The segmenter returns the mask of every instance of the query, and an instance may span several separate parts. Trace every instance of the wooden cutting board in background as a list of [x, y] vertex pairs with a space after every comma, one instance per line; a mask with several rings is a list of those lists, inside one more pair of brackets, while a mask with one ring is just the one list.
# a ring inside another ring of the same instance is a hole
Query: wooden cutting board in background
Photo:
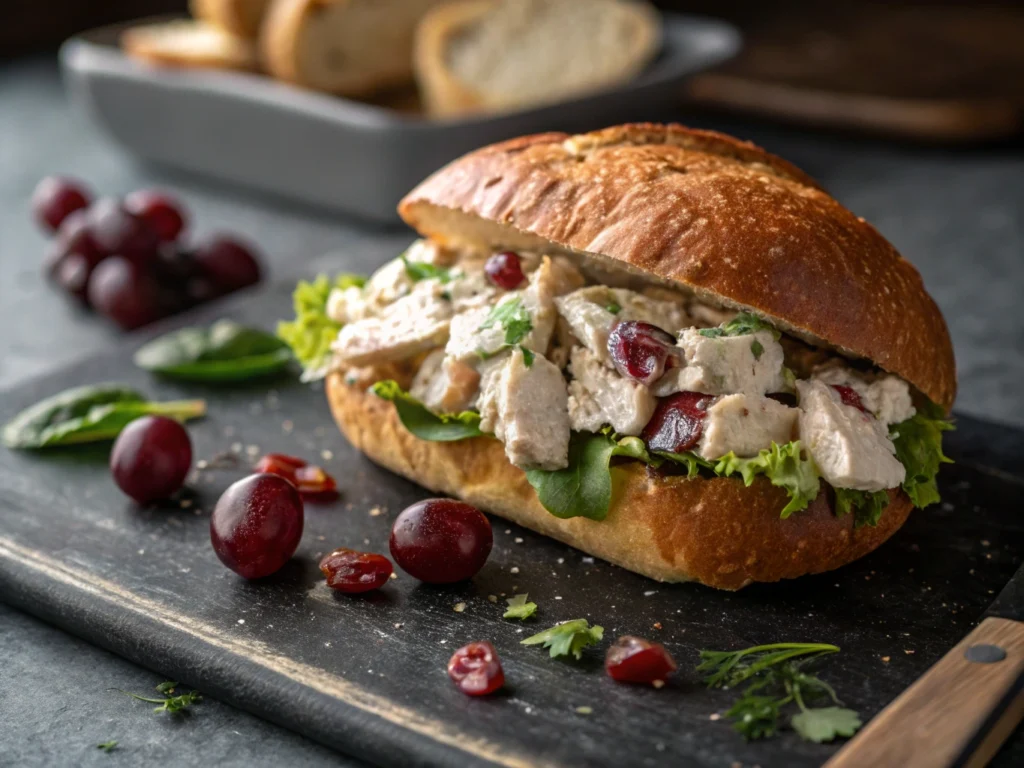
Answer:
[[657, 4], [667, 9], [695, 11], [726, 17], [740, 26], [745, 36], [745, 47], [737, 59], [688, 81], [687, 98], [698, 105], [767, 116], [805, 124], [851, 129], [913, 139], [945, 142], [1001, 139], [1020, 134], [1024, 125], [1024, 4], [961, 3], [957, 4], [912, 3], [888, 4], [858, 2], [708, 3], [665, 0]]

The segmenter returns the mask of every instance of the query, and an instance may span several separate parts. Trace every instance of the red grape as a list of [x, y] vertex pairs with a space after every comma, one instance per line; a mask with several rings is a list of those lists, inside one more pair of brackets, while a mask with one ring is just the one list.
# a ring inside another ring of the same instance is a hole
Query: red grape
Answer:
[[607, 346], [616, 370], [621, 374], [649, 386], [662, 376], [671, 358], [676, 352], [675, 347], [676, 339], [669, 333], [653, 325], [638, 321], [623, 320], [617, 323], [610, 333]]
[[422, 501], [405, 509], [395, 520], [390, 537], [390, 550], [397, 564], [414, 577], [427, 583], [450, 583], [469, 579], [477, 573], [486, 561], [493, 544], [492, 530], [488, 519], [476, 508], [462, 502], [441, 498]]
[[166, 315], [157, 282], [137, 263], [121, 256], [114, 256], [103, 261], [94, 269], [88, 284], [88, 301], [94, 308], [126, 330], [138, 328]]
[[663, 682], [677, 667], [676, 663], [663, 645], [633, 636], [622, 636], [607, 651], [605, 664], [607, 673], [614, 679], [621, 682], [648, 683]]
[[99, 250], [108, 255], [119, 255], [142, 263], [155, 259], [159, 242], [157, 234], [145, 220], [127, 211], [117, 199], [105, 198], [94, 203], [89, 210], [90, 223], [92, 235]]
[[110, 461], [110, 468], [115, 482], [124, 493], [141, 504], [146, 504], [168, 497], [181, 488], [192, 464], [192, 447], [187, 431], [178, 421], [160, 416], [144, 416], [129, 423], [120, 433], [113, 446]]
[[196, 248], [194, 257], [203, 274], [225, 293], [240, 289], [259, 282], [261, 278], [261, 269], [257, 258], [250, 247], [226, 236], [215, 236], [205, 241]]
[[701, 438], [707, 409], [714, 400], [713, 396], [695, 392], [680, 392], [660, 399], [654, 413], [640, 436], [651, 450], [679, 453], [690, 450], [695, 447]]
[[326, 579], [328, 586], [340, 592], [352, 594], [361, 593], [381, 588], [389, 579], [393, 572], [392, 563], [385, 557], [378, 554], [361, 552], [345, 548], [338, 548], [321, 559], [319, 566]]
[[490, 642], [480, 641], [467, 644], [455, 651], [448, 664], [448, 674], [450, 678], [463, 693], [473, 696], [487, 695], [501, 688], [505, 682], [503, 669], [495, 648]]
[[50, 232], [55, 232], [72, 212], [88, 207], [90, 202], [90, 194], [80, 182], [65, 177], [49, 176], [41, 180], [36, 187], [32, 196], [31, 206], [35, 217], [41, 227]]
[[186, 226], [186, 217], [182, 206], [177, 200], [156, 190], [138, 190], [125, 197], [124, 206], [127, 211], [145, 220], [161, 240], [166, 242], [176, 240]]
[[506, 290], [513, 290], [522, 283], [525, 278], [518, 253], [507, 251], [494, 254], [487, 259], [484, 266], [484, 272], [491, 283]]
[[302, 535], [304, 520], [303, 502], [296, 488], [287, 479], [271, 474], [255, 474], [238, 481], [228, 488], [220, 498], [211, 516], [210, 527], [212, 545], [219, 559], [229, 568], [247, 579], [256, 579], [275, 573], [294, 555]]

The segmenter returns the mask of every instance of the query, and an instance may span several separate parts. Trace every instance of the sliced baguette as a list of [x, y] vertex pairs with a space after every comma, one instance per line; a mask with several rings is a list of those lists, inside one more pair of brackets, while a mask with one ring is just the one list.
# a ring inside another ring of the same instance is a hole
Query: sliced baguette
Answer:
[[258, 36], [261, 24], [271, 0], [190, 0], [190, 9], [193, 16], [198, 20], [204, 21], [236, 36], [254, 39]]
[[417, 29], [414, 53], [415, 73], [429, 113], [442, 118], [477, 112], [500, 112], [551, 102], [625, 82], [638, 74], [656, 56], [660, 43], [660, 22], [656, 11], [648, 3], [629, 0], [520, 0], [514, 3], [497, 0], [463, 0], [441, 6], [427, 15]]
[[345, 96], [362, 97], [378, 91], [412, 82], [412, 44], [415, 26], [426, 12], [441, 0], [273, 0], [262, 29], [261, 44], [264, 63], [269, 73], [279, 79], [309, 88]]
[[231, 34], [204, 22], [184, 20], [131, 27], [121, 35], [121, 46], [129, 55], [149, 62], [167, 66], [213, 68], [241, 70], [254, 70], [258, 68], [258, 60], [256, 48], [252, 41]]

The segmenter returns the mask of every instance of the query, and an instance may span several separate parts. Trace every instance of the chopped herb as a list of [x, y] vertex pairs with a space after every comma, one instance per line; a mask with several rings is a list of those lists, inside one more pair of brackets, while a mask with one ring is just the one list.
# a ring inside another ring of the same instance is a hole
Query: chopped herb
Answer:
[[525, 367], [531, 368], [535, 359], [535, 353], [531, 350], [525, 347], [519, 347], [523, 355]]
[[525, 620], [534, 614], [537, 609], [536, 603], [532, 602], [528, 602], [528, 593], [522, 593], [506, 600], [509, 607], [507, 611], [503, 614], [503, 618], [508, 619], [516, 618]]
[[754, 356], [755, 360], [759, 360], [764, 351], [763, 345], [756, 339], [751, 342], [750, 347], [751, 351]]
[[201, 694], [195, 690], [175, 696], [169, 696], [179, 684], [171, 682], [166, 682], [156, 686], [156, 690], [166, 697], [161, 699], [143, 696], [118, 689], [114, 689], [134, 699], [160, 705], [154, 708], [153, 712], [167, 712], [173, 714], [181, 713], [194, 704], [202, 700]]
[[118, 745], [118, 741], [114, 740], [104, 742], [96, 745], [98, 749], [100, 749], [108, 753], [115, 749]]
[[370, 389], [377, 396], [394, 403], [400, 419], [407, 430], [418, 438], [429, 441], [450, 442], [480, 436], [484, 434], [480, 429], [480, 415], [472, 411], [465, 411], [455, 414], [440, 414], [432, 412], [421, 402], [404, 390], [393, 380], [383, 380], [374, 384]]
[[163, 695], [167, 696], [173, 693], [178, 686], [178, 682], [166, 681], [154, 687], [156, 690]]
[[572, 654], [578, 661], [581, 657], [583, 649], [596, 644], [603, 639], [603, 627], [596, 625], [591, 627], [586, 619], [578, 619], [559, 624], [521, 641], [522, 645], [542, 645], [548, 648], [550, 657], [566, 656]]
[[606, 305], [605, 309], [612, 314], [616, 315], [620, 313], [622, 309], [621, 305], [614, 301], [612, 301]]
[[439, 267], [425, 262], [413, 261], [408, 260], [406, 253], [404, 251], [400, 257], [405, 267], [406, 274], [415, 282], [426, 279], [438, 279], [443, 283], [447, 283], [451, 281], [455, 275], [454, 271], [443, 267]]
[[478, 330], [485, 330], [497, 324], [504, 328], [505, 336], [504, 343], [509, 346], [521, 342], [532, 329], [532, 321], [529, 313], [523, 304], [521, 297], [517, 297], [500, 303], [493, 308]]
[[[775, 734], [780, 726], [783, 708], [795, 703], [799, 710], [790, 720], [790, 725], [803, 739], [819, 743], [853, 735], [862, 724], [856, 712], [836, 705], [840, 703], [832, 687], [821, 679], [804, 671], [807, 664], [826, 655], [839, 652], [836, 645], [812, 643], [779, 643], [754, 647], [734, 652], [703, 650], [697, 671], [704, 674], [704, 681], [710, 688], [734, 688], [746, 683], [743, 694], [725, 714], [746, 740], [766, 738]], [[822, 707], [810, 706], [818, 702], [830, 704]]]

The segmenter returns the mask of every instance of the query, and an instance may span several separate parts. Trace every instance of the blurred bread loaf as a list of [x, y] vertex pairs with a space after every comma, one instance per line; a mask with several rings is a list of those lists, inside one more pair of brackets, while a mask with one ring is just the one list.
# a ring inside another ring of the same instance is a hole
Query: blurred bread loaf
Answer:
[[621, 83], [637, 75], [656, 54], [660, 44], [660, 22], [656, 11], [645, 2], [629, 0], [460, 0], [440, 6], [427, 14], [417, 29], [414, 57], [415, 73], [429, 114], [444, 117], [476, 112], [497, 112], [551, 102]]
[[122, 34], [121, 45], [128, 54], [150, 62], [169, 66], [251, 70], [258, 69], [257, 49], [253, 41], [232, 34], [210, 24], [189, 20], [177, 20], [131, 27]]
[[190, 0], [190, 9], [194, 18], [218, 27], [236, 36], [253, 39], [258, 36], [261, 23], [271, 0]]
[[280, 79], [313, 89], [347, 96], [360, 97], [384, 89], [412, 82], [412, 45], [416, 24], [440, 0], [273, 0], [262, 28], [261, 42], [264, 65], [270, 74]]

